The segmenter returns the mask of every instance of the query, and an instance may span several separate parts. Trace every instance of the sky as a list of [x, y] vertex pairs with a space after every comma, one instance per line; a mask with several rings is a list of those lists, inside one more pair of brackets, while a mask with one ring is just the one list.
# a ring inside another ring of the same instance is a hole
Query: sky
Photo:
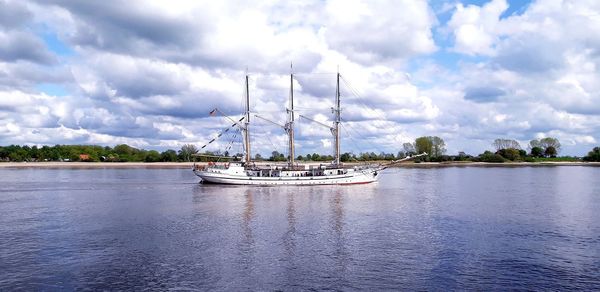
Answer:
[[[178, 149], [184, 144], [204, 145], [232, 124], [228, 118], [208, 115], [214, 107], [236, 121], [242, 115], [245, 74], [249, 74], [252, 152], [268, 155], [274, 150], [285, 153], [286, 135], [280, 127], [255, 117], [254, 113], [280, 124], [285, 122], [291, 71], [294, 75], [295, 112], [329, 125], [334, 104], [336, 71], [341, 73], [342, 132], [342, 152], [398, 152], [403, 144], [421, 136], [439, 136], [446, 141], [448, 155], [463, 151], [472, 155], [491, 149], [495, 138], [517, 139], [524, 149], [532, 138], [557, 137], [562, 145], [562, 155], [584, 155], [600, 142], [600, 0], [483, 1], [349, 0], [267, 1], [138, 1], [0, 0], [0, 145], [19, 144], [36, 145], [77, 144], [114, 145], [124, 143], [144, 149]], [[332, 136], [328, 128], [297, 116], [296, 125], [296, 154], [332, 152]], [[241, 152], [239, 133], [234, 129], [203, 150]]]

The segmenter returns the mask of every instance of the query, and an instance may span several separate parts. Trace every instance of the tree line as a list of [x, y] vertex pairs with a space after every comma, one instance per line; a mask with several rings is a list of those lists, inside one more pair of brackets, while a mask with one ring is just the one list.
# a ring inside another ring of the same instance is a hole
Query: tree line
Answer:
[[[416, 162], [470, 161], [477, 162], [496, 162], [517, 161], [531, 162], [556, 159], [575, 161], [580, 159], [573, 157], [557, 157], [561, 150], [561, 144], [557, 138], [549, 137], [531, 140], [524, 150], [519, 142], [513, 139], [497, 138], [490, 144], [496, 151], [486, 151], [474, 157], [461, 151], [456, 155], [446, 155], [446, 143], [442, 138], [435, 136], [424, 136], [415, 139], [412, 143], [403, 143], [398, 153], [372, 152], [364, 152], [357, 154], [347, 152], [340, 155], [341, 162], [388, 161], [396, 160], [422, 153], [427, 153], [427, 155], [416, 158]], [[37, 147], [37, 146], [20, 145], [0, 146], [0, 161], [79, 161], [102, 162], [179, 162], [202, 161], [217, 161], [221, 156], [242, 158], [242, 154], [238, 153], [231, 156], [229, 152], [206, 152], [200, 153], [197, 147], [192, 144], [185, 144], [178, 151], [170, 149], [161, 152], [154, 150], [139, 149], [125, 144], [120, 144], [113, 147], [92, 145], [61, 145]], [[335, 160], [333, 156], [314, 153], [295, 157], [299, 161], [321, 161], [326, 162]], [[255, 154], [254, 161], [287, 161], [287, 156], [274, 150], [269, 157], [262, 158], [261, 154]], [[586, 161], [600, 161], [600, 147], [595, 147], [581, 160]]]
[[40, 147], [27, 145], [23, 146], [18, 145], [0, 146], [0, 161], [14, 161], [18, 162], [27, 161], [31, 162], [38, 161], [78, 161], [101, 162], [166, 162], [191, 161], [191, 157], [183, 146], [181, 150], [177, 151], [171, 149], [160, 152], [153, 150], [138, 149], [134, 147], [124, 144], [120, 144], [113, 147], [92, 145], [64, 145], [44, 146]]

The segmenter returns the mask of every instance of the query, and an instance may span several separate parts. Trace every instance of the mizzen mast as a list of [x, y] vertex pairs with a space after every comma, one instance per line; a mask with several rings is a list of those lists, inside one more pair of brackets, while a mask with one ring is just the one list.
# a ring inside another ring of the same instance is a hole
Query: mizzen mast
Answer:
[[[293, 89], [294, 75], [292, 70], [290, 74], [290, 87], [289, 104], [290, 108], [287, 110], [289, 115], [288, 118], [288, 122], [286, 125], [286, 131], [288, 132], [289, 140], [289, 150], [288, 148], [289, 156], [289, 166], [291, 169], [294, 165], [294, 112], [293, 93]], [[290, 67], [292, 68], [292, 64]]]
[[246, 88], [245, 111], [244, 134], [245, 156], [245, 163], [249, 164], [251, 161], [251, 151], [250, 146], [249, 127], [250, 120], [249, 99], [249, 77], [247, 73], [246, 72], [245, 81]]

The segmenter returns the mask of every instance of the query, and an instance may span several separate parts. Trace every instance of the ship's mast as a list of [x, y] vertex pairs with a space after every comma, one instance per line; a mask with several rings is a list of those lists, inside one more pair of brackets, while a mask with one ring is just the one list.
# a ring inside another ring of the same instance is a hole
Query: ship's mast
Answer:
[[251, 161], [251, 151], [250, 146], [249, 127], [250, 120], [249, 99], [249, 78], [247, 73], [246, 72], [245, 80], [246, 90], [245, 109], [245, 113], [244, 134], [245, 154], [245, 163], [249, 164]]
[[[293, 71], [291, 71], [290, 76], [290, 101], [289, 99], [290, 107], [288, 110], [289, 115], [288, 117], [287, 130], [289, 138], [289, 165], [291, 169], [294, 165], [294, 114], [293, 91], [293, 83], [294, 79], [293, 76]], [[292, 65], [291, 68], [292, 70]]]
[[335, 117], [334, 124], [335, 144], [334, 142], [335, 152], [335, 164], [338, 165], [340, 164], [340, 135], [339, 126], [341, 118], [340, 115], [340, 74], [338, 71], [337, 75], [336, 94], [335, 108], [334, 111]]

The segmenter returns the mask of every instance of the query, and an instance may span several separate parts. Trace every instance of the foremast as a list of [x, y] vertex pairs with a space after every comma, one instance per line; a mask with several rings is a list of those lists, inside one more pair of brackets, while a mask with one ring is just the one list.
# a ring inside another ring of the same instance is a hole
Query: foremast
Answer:
[[245, 81], [245, 87], [246, 91], [245, 102], [245, 120], [243, 130], [244, 138], [245, 158], [244, 156], [245, 163], [249, 165], [251, 161], [250, 135], [249, 135], [250, 113], [249, 106], [250, 108], [249, 101], [249, 77], [247, 73], [246, 72]]

